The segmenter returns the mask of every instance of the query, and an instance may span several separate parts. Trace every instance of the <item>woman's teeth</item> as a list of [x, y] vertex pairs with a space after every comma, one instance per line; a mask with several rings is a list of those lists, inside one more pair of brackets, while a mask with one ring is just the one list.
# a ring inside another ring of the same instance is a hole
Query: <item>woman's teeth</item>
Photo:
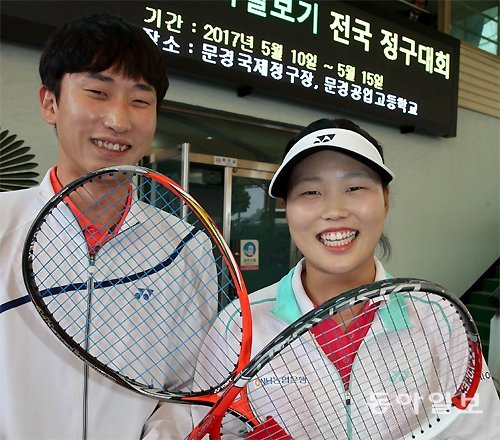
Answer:
[[348, 244], [354, 240], [357, 235], [357, 231], [344, 231], [342, 232], [331, 232], [323, 234], [319, 237], [320, 241], [327, 246], [344, 246]]

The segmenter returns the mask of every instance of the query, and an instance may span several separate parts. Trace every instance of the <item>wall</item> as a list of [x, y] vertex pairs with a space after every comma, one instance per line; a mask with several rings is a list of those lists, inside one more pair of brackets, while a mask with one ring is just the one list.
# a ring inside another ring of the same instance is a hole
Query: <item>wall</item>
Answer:
[[[384, 144], [387, 163], [397, 175], [390, 192], [392, 208], [388, 219], [387, 232], [393, 244], [393, 256], [385, 266], [396, 276], [422, 277], [442, 284], [459, 295], [463, 294], [472, 284], [499, 256], [499, 233], [500, 121], [496, 118], [459, 108], [457, 137], [448, 139], [412, 134], [401, 135], [396, 129], [353, 118]], [[1, 46], [0, 85], [0, 127], [15, 133], [36, 151], [40, 174], [44, 172], [56, 161], [56, 145], [54, 131], [40, 119], [38, 107], [38, 92], [39, 80], [37, 72], [38, 51], [3, 42]], [[169, 101], [197, 105], [274, 121], [303, 125], [321, 117], [342, 116], [337, 110], [329, 112], [254, 95], [238, 98], [234, 90], [211, 84], [203, 84], [173, 76], [167, 97]]]
[[10, 134], [18, 134], [17, 139], [25, 140], [25, 145], [32, 147], [33, 151], [36, 156], [35, 160], [39, 165], [38, 172], [43, 174], [56, 161], [57, 153], [54, 128], [46, 124], [41, 117], [38, 96], [38, 90], [40, 83], [38, 72], [38, 59], [41, 52], [19, 46], [1, 43], [0, 48], [0, 126], [2, 130], [8, 130]]

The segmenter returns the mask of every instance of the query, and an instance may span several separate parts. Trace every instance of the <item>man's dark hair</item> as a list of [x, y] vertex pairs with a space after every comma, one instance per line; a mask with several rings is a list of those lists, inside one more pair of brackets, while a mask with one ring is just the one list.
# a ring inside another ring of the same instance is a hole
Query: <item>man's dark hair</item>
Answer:
[[56, 100], [59, 100], [62, 77], [67, 73], [79, 73], [84, 72], [97, 73], [113, 68], [127, 77], [136, 80], [142, 79], [155, 89], [157, 97], [157, 105], [159, 109], [169, 84], [166, 69], [165, 59], [160, 50], [141, 28], [127, 22], [120, 17], [105, 13], [86, 16], [64, 24], [57, 28], [48, 39], [40, 60], [39, 71], [42, 84], [55, 94]]

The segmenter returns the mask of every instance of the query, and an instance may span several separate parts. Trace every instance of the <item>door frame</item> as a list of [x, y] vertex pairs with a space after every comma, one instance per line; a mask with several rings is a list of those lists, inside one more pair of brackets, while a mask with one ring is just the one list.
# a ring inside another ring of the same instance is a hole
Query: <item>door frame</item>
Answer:
[[[182, 143], [175, 147], [165, 148], [151, 148], [147, 165], [156, 170], [156, 163], [160, 161], [175, 157], [180, 158], [181, 164], [181, 185], [185, 190], [189, 192], [189, 172], [191, 164], [199, 164], [220, 167], [224, 169], [223, 219], [222, 230], [222, 234], [226, 242], [230, 244], [231, 234], [231, 208], [233, 177], [244, 177], [260, 179], [270, 181], [279, 165], [272, 163], [254, 161], [214, 155], [190, 152], [190, 143]], [[301, 257], [299, 252], [292, 239], [290, 239], [289, 260], [290, 267], [293, 267]]]
[[193, 163], [214, 166], [219, 166], [224, 168], [224, 189], [223, 212], [223, 223], [222, 234], [229, 244], [231, 236], [231, 208], [232, 192], [233, 176], [255, 178], [270, 181], [274, 173], [277, 169], [278, 165], [269, 163], [259, 162], [219, 156], [196, 153], [189, 153], [189, 164]]
[[189, 176], [190, 164], [194, 163], [220, 167], [224, 169], [224, 189], [223, 212], [223, 222], [222, 233], [226, 241], [230, 243], [231, 215], [232, 183], [233, 176], [254, 178], [271, 181], [274, 173], [278, 168], [277, 164], [246, 160], [215, 155], [196, 153], [190, 152], [190, 143], [183, 143], [175, 147], [165, 148], [151, 148], [147, 162], [149, 167], [156, 170], [156, 163], [163, 160], [180, 156], [181, 164], [181, 185], [185, 190], [189, 192]]

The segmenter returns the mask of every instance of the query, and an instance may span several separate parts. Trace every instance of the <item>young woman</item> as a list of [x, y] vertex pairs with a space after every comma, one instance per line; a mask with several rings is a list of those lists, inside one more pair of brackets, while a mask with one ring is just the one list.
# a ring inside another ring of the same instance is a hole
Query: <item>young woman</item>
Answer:
[[[250, 295], [253, 323], [253, 356], [290, 324], [309, 311], [326, 301], [346, 291], [372, 282], [391, 278], [375, 254], [379, 244], [385, 255], [390, 254], [390, 245], [383, 232], [389, 208], [389, 184], [395, 175], [384, 163], [382, 147], [375, 139], [353, 122], [343, 119], [329, 120], [323, 119], [312, 123], [288, 143], [283, 161], [271, 181], [269, 195], [275, 198], [283, 198], [286, 203], [286, 216], [291, 236], [303, 256], [297, 265], [281, 280]], [[361, 304], [337, 315], [330, 331], [334, 335], [328, 343], [333, 348], [327, 353], [318, 339], [307, 348], [299, 347], [310, 360], [297, 376], [289, 377], [286, 368], [265, 367], [247, 387], [253, 398], [251, 406], [261, 414], [272, 414], [273, 409], [263, 388], [278, 388], [280, 412], [273, 416], [284, 421], [289, 413], [297, 421], [295, 432], [290, 432], [293, 438], [399, 438], [402, 434], [391, 423], [391, 415], [399, 417], [394, 411], [377, 415], [385, 421], [380, 429], [365, 406], [349, 406], [352, 390], [361, 387], [360, 382], [378, 372], [357, 359], [358, 354], [369, 349], [367, 335], [371, 328], [373, 334], [385, 326], [382, 306]], [[498, 434], [498, 401], [492, 381], [486, 369], [478, 394], [479, 399], [474, 414], [464, 414], [463, 423], [454, 423], [441, 438], [491, 439]], [[200, 380], [219, 371], [229, 371], [226, 352], [238, 349], [231, 346], [231, 341], [225, 340], [203, 352], [209, 353], [208, 362], [200, 361]], [[321, 394], [332, 411], [326, 418], [323, 432], [316, 432], [307, 422], [308, 417], [314, 417], [316, 400], [306, 403], [311, 393]], [[331, 369], [332, 363], [339, 380], [332, 390], [328, 384], [313, 389], [318, 382], [319, 368]], [[226, 419], [222, 431], [244, 437], [245, 427], [234, 419]], [[392, 322], [395, 331], [406, 332], [419, 330]], [[237, 325], [238, 315], [235, 310], [233, 322], [216, 323], [223, 328]], [[400, 372], [401, 377], [390, 377], [396, 387], [406, 379], [406, 372]], [[203, 411], [194, 408], [194, 422], [198, 422]]]

